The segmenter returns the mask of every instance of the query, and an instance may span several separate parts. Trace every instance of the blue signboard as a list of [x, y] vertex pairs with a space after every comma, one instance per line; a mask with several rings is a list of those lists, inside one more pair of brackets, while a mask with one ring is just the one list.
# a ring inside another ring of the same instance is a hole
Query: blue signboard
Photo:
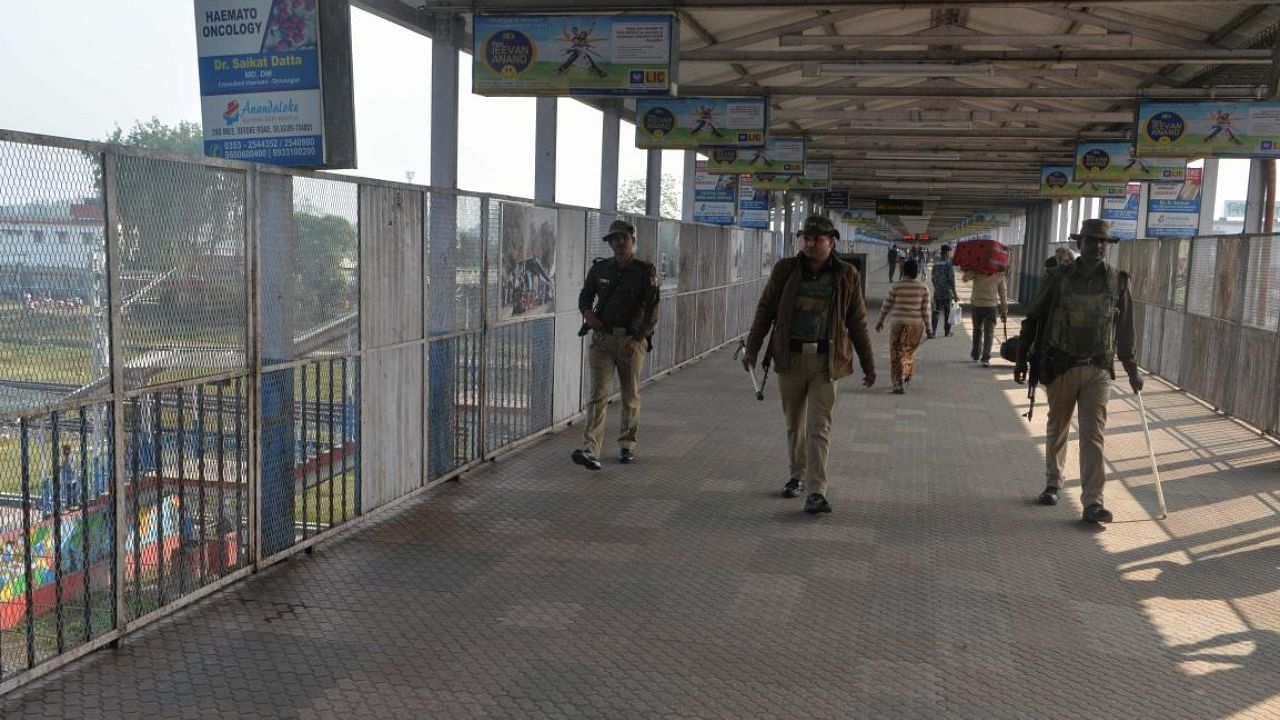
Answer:
[[754, 178], [750, 175], [742, 175], [738, 184], [739, 209], [738, 224], [742, 227], [746, 228], [767, 229], [769, 224], [770, 197], [768, 191], [755, 191], [752, 185]]
[[319, 24], [317, 0], [196, 0], [195, 9], [205, 155], [294, 166], [324, 165], [323, 115], [321, 87]]
[[1137, 227], [1139, 215], [1139, 202], [1141, 185], [1137, 183], [1129, 183], [1126, 189], [1127, 193], [1125, 198], [1104, 198], [1102, 204], [1101, 219], [1109, 221], [1113, 235], [1122, 240], [1132, 240], [1137, 238]]
[[1149, 191], [1146, 237], [1156, 238], [1171, 237], [1193, 237], [1198, 234], [1201, 204], [1202, 168], [1188, 168], [1185, 183], [1151, 183]]
[[714, 175], [707, 173], [706, 161], [697, 161], [695, 169], [694, 221], [713, 224], [730, 225], [734, 223], [737, 206], [737, 186], [739, 175]]

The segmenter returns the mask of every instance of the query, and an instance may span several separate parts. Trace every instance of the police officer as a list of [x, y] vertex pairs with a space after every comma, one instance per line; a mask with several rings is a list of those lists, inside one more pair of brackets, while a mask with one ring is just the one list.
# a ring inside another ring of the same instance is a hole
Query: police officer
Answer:
[[600, 455], [605, 424], [606, 404], [615, 370], [620, 381], [622, 405], [619, 441], [621, 463], [633, 463], [640, 403], [639, 396], [640, 373], [649, 341], [656, 325], [659, 290], [656, 266], [633, 257], [636, 244], [635, 228], [624, 220], [613, 221], [604, 239], [613, 251], [613, 258], [598, 258], [591, 267], [579, 296], [579, 308], [584, 320], [582, 334], [590, 332], [588, 353], [592, 387], [584, 436], [584, 447], [573, 452], [572, 461], [591, 470], [601, 470]]
[[1119, 357], [1133, 392], [1140, 392], [1144, 383], [1135, 362], [1135, 332], [1132, 306], [1122, 274], [1104, 260], [1108, 243], [1116, 241], [1106, 220], [1090, 219], [1083, 222], [1080, 233], [1070, 236], [1078, 242], [1081, 254], [1073, 263], [1049, 269], [1031, 306], [1022, 330], [1014, 376], [1015, 382], [1024, 383], [1028, 374], [1027, 350], [1036, 339], [1044, 345], [1039, 351], [1039, 381], [1045, 384], [1049, 408], [1047, 427], [1046, 464], [1047, 485], [1037, 500], [1043, 505], [1057, 505], [1062, 484], [1069, 425], [1073, 410], [1079, 409], [1080, 467], [1082, 482], [1083, 520], [1094, 523], [1109, 523], [1113, 516], [1104, 506], [1103, 489], [1106, 480], [1103, 456], [1107, 408], [1115, 357]]
[[759, 301], [743, 355], [743, 367], [751, 371], [768, 332], [772, 331], [768, 353], [773, 359], [787, 427], [790, 478], [782, 490], [783, 497], [796, 498], [808, 487], [804, 510], [810, 513], [832, 512], [827, 493], [826, 469], [832, 418], [839, 379], [852, 374], [855, 349], [863, 372], [863, 385], [870, 388], [875, 382], [874, 356], [866, 323], [866, 309], [859, 272], [832, 252], [838, 235], [830, 219], [820, 216], [807, 217], [799, 234], [803, 237], [803, 251], [795, 257], [783, 259], [776, 263]]

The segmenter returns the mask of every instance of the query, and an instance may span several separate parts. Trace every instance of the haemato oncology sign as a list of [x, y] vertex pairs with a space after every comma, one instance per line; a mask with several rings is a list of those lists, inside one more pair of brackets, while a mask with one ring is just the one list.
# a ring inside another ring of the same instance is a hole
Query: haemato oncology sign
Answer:
[[195, 9], [205, 155], [294, 166], [319, 166], [325, 164], [324, 119], [321, 84], [319, 0], [195, 0]]

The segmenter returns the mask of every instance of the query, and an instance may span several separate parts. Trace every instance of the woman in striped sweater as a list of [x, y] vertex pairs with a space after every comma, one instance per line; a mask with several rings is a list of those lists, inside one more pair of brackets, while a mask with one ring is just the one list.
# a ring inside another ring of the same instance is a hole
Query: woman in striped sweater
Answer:
[[882, 305], [876, 328], [877, 332], [882, 331], [886, 317], [890, 320], [891, 335], [890, 348], [891, 376], [894, 394], [904, 394], [906, 384], [912, 377], [914, 366], [914, 354], [920, 344], [930, 318], [930, 291], [927, 285], [918, 279], [919, 265], [914, 259], [903, 263], [902, 278], [890, 287], [888, 296]]

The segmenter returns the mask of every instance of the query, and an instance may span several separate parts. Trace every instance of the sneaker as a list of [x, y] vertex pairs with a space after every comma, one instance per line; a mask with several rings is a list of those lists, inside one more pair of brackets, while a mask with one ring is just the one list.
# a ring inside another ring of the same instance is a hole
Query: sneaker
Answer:
[[990, 366], [990, 361], [988, 360], [982, 360], [981, 363], [982, 367], [987, 368], [991, 367]]
[[636, 458], [633, 450], [626, 448], [621, 449], [619, 459], [622, 464], [629, 464], [635, 462]]
[[590, 470], [598, 471], [602, 469], [602, 465], [598, 458], [592, 453], [586, 450], [578, 449], [573, 452], [572, 457], [573, 462], [583, 466]]
[[899, 395], [905, 394], [905, 390], [903, 386], [899, 385], [900, 386], [896, 386], [892, 389], [892, 393]]
[[949, 331], [945, 331], [944, 336], [945, 337], [951, 337], [953, 333], [954, 332], [947, 330]]
[[832, 509], [831, 505], [824, 495], [816, 493], [811, 493], [806, 499], [804, 511], [811, 514], [826, 513], [830, 513]]
[[782, 496], [786, 498], [795, 498], [800, 496], [804, 489], [804, 484], [802, 480], [798, 478], [791, 478], [784, 486], [782, 492]]
[[1047, 486], [1037, 498], [1039, 504], [1047, 506], [1053, 506], [1059, 503], [1059, 488]]
[[1096, 523], [1109, 523], [1113, 521], [1113, 514], [1099, 503], [1095, 503], [1084, 508], [1082, 518], [1085, 522]]

